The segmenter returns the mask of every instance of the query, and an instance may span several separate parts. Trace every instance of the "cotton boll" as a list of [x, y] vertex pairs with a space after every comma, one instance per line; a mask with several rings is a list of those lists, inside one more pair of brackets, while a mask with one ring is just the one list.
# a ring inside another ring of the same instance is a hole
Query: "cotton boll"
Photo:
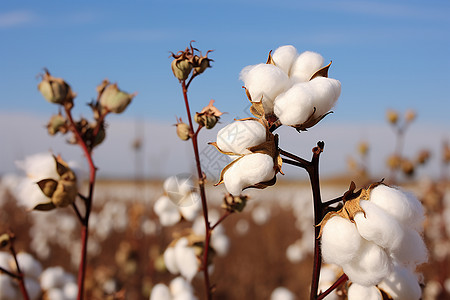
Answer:
[[298, 56], [297, 50], [294, 46], [290, 45], [285, 45], [287, 46], [282, 46], [276, 49], [272, 56], [272, 58], [276, 66], [282, 70], [287, 74], [289, 74], [292, 65], [295, 60]]
[[252, 101], [257, 102], [262, 101], [266, 113], [268, 114], [272, 112], [273, 104], [275, 97], [289, 88], [291, 84], [291, 82], [287, 74], [277, 67], [271, 64], [259, 64], [249, 69], [244, 69], [239, 78], [243, 81], [245, 86], [250, 94]]
[[258, 206], [252, 210], [252, 218], [255, 223], [255, 224], [260, 225], [260, 226], [265, 224], [270, 218], [270, 209], [266, 207], [262, 206]]
[[35, 300], [39, 299], [42, 292], [41, 290], [41, 286], [40, 286], [38, 281], [34, 279], [26, 277], [24, 278], [25, 286], [25, 287], [28, 293], [30, 300]]
[[179, 206], [179, 210], [181, 214], [184, 218], [185, 219], [189, 221], [193, 221], [197, 216], [201, 209], [201, 199], [199, 194], [194, 192], [185, 196], [182, 200], [182, 205]]
[[415, 266], [427, 262], [428, 258], [428, 254], [426, 246], [420, 234], [416, 231], [412, 229], [405, 229], [405, 232], [399, 248], [394, 250], [392, 254], [395, 258], [401, 262], [406, 265], [410, 265]]
[[416, 197], [406, 194], [398, 189], [383, 185], [379, 185], [373, 189], [370, 196], [370, 201], [371, 201], [382, 208], [402, 223], [413, 228], [416, 228], [421, 225], [417, 224], [423, 222], [423, 208], [419, 201]]
[[22, 252], [17, 254], [17, 259], [21, 270], [24, 274], [25, 276], [37, 279], [41, 274], [42, 272], [42, 266], [40, 262], [33, 258], [33, 256], [27, 253]]
[[296, 81], [294, 82], [304, 82], [309, 81], [312, 76], [323, 66], [324, 62], [324, 58], [319, 54], [311, 51], [307, 51], [300, 54], [294, 62], [291, 68], [290, 73], [290, 77]]
[[176, 204], [178, 205], [182, 198], [186, 196], [188, 194], [193, 190], [193, 184], [190, 178], [178, 176], [171, 176], [166, 179], [163, 184], [163, 187], [166, 192], [168, 197]]
[[199, 262], [195, 253], [195, 249], [188, 246], [188, 240], [185, 238], [181, 238], [176, 244], [174, 249], [175, 251], [175, 259], [176, 263], [181, 275], [187, 279], [187, 280], [191, 281], [192, 279], [198, 271], [199, 266]]
[[176, 277], [170, 282], [169, 287], [171, 294], [175, 296], [176, 295], [183, 293], [187, 293], [191, 294], [193, 293], [193, 289], [190, 283], [187, 281], [182, 277]]
[[348, 292], [348, 300], [362, 300], [360, 299], [369, 300], [381, 300], [383, 299], [380, 291], [374, 286], [366, 286], [360, 285], [356, 283], [354, 283], [349, 287]]
[[168, 247], [165, 251], [163, 255], [164, 261], [166, 268], [169, 272], [173, 274], [177, 274], [179, 273], [179, 269], [177, 263], [175, 255], [175, 251], [174, 247]]
[[78, 287], [76, 283], [74, 282], [69, 282], [67, 283], [66, 283], [63, 289], [65, 299], [68, 300], [73, 300], [77, 299], [78, 289]]
[[0, 251], [0, 267], [1, 267], [8, 271], [12, 271], [13, 270], [12, 266], [14, 265], [12, 264], [14, 260], [13, 256], [9, 253], [8, 252]]
[[346, 264], [342, 265], [344, 273], [348, 276], [351, 281], [366, 286], [376, 285], [390, 273], [392, 265], [391, 261], [384, 249], [373, 243], [363, 240], [361, 247], [354, 259]]
[[150, 299], [151, 300], [171, 300], [171, 298], [172, 298], [168, 287], [165, 285], [161, 283], [159, 283], [154, 286], [151, 292]]
[[271, 180], [275, 175], [273, 158], [269, 155], [258, 153], [250, 154], [243, 157], [234, 163], [224, 174], [224, 181], [226, 189], [234, 196], [238, 196], [244, 188], [263, 182]]
[[47, 290], [51, 289], [52, 288], [58, 288], [62, 287], [65, 283], [65, 272], [63, 268], [59, 266], [55, 267], [50, 267], [44, 270], [42, 273], [40, 277], [40, 282], [42, 289]]
[[284, 93], [279, 95], [275, 100], [274, 109], [275, 114], [283, 125], [293, 126], [305, 123], [314, 113], [314, 93], [309, 83], [298, 83]]
[[375, 204], [369, 201], [361, 200], [360, 204], [366, 214], [360, 212], [356, 214], [354, 218], [359, 232], [362, 237], [369, 241], [371, 241], [384, 248], [391, 249], [397, 249], [402, 241], [404, 236], [404, 231], [402, 227], [395, 218], [388, 214], [381, 208]]
[[38, 181], [45, 178], [51, 178], [56, 180], [59, 179], [59, 176], [56, 169], [56, 165], [55, 160], [52, 154], [48, 152], [44, 153], [40, 153], [28, 156], [22, 161], [15, 161], [16, 165], [26, 173], [28, 178], [33, 180]]
[[244, 219], [241, 219], [236, 222], [235, 229], [238, 234], [242, 236], [243, 235], [247, 234], [249, 230], [249, 223], [248, 221]]
[[244, 121], [237, 121], [230, 124], [226, 126], [219, 131], [217, 135], [217, 144], [218, 148], [225, 152], [230, 152], [238, 154], [247, 154], [251, 152], [247, 148], [259, 145], [266, 141], [266, 128], [259, 122], [255, 120], [246, 120]]
[[397, 300], [417, 300], [421, 298], [421, 288], [418, 282], [416, 275], [411, 271], [406, 268], [399, 265], [395, 265], [391, 274], [384, 279], [381, 283], [379, 283], [378, 287], [387, 293], [392, 297]]
[[179, 222], [181, 218], [180, 214], [177, 207], [167, 196], [162, 196], [155, 202], [154, 206], [154, 210], [155, 212], [158, 216], [160, 220], [161, 225], [164, 226], [171, 226]]
[[46, 299], [51, 300], [65, 300], [64, 292], [61, 289], [57, 288], [53, 288], [47, 291], [46, 292]]
[[292, 263], [297, 263], [303, 260], [305, 256], [303, 249], [300, 243], [298, 241], [288, 247], [286, 251], [286, 256], [288, 260]]
[[225, 256], [228, 252], [230, 246], [230, 242], [227, 236], [223, 234], [214, 234], [214, 231], [211, 237], [211, 245], [212, 247], [219, 256]]
[[341, 84], [338, 80], [330, 78], [321, 77], [317, 77], [312, 80], [309, 83], [314, 95], [313, 101], [313, 105], [316, 109], [314, 116], [317, 117], [324, 115], [332, 109], [339, 97], [341, 92]]
[[359, 254], [360, 246], [361, 248], [362, 239], [353, 223], [348, 220], [338, 216], [334, 216], [326, 222], [323, 228], [321, 240], [321, 245], [323, 258], [326, 263], [332, 263], [342, 265], [349, 262], [355, 258], [355, 256]]
[[5, 300], [14, 300], [18, 299], [18, 293], [19, 295], [17, 288], [14, 286], [13, 281], [8, 275], [2, 274], [0, 272], [0, 299]]
[[277, 287], [272, 293], [270, 299], [271, 300], [292, 300], [296, 299], [295, 295], [289, 290], [287, 288], [283, 287]]

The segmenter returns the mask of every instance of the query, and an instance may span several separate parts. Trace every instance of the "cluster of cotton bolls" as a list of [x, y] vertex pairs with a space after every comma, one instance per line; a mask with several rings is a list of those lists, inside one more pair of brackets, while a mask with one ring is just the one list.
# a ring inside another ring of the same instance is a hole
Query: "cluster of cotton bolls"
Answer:
[[165, 193], [154, 203], [154, 211], [158, 216], [162, 226], [171, 226], [179, 222], [183, 218], [189, 221], [193, 221], [201, 209], [200, 195], [194, 190], [194, 186], [191, 179], [189, 177], [177, 176], [171, 176], [165, 180], [163, 186]]
[[299, 54], [294, 46], [288, 45], [277, 48], [266, 64], [259, 64], [245, 67], [241, 72], [240, 77], [244, 84], [250, 97], [253, 102], [262, 102], [266, 115], [274, 114], [280, 120], [283, 125], [293, 126], [302, 129], [310, 127], [319, 121], [334, 105], [340, 95], [341, 85], [339, 81], [322, 75], [314, 76], [317, 72], [323, 68], [324, 58], [318, 53], [307, 51]]
[[258, 146], [267, 142], [268, 135], [266, 126], [260, 121], [256, 119], [250, 119], [248, 120], [239, 120], [232, 123], [219, 130], [217, 137], [216, 147], [223, 153], [228, 155], [234, 160], [222, 172], [222, 179], [228, 192], [235, 196], [239, 196], [243, 189], [261, 183], [267, 182], [273, 179], [276, 173], [273, 156], [263, 153], [252, 153], [249, 148]]
[[45, 292], [46, 299], [51, 300], [73, 300], [77, 298], [78, 291], [78, 287], [75, 278], [72, 274], [68, 273], [60, 266], [50, 267], [43, 271], [40, 277], [40, 281], [41, 287]]
[[415, 273], [416, 266], [427, 261], [427, 250], [421, 235], [423, 229], [424, 215], [423, 207], [418, 199], [413, 195], [385, 185], [380, 184], [363, 192], [361, 197], [347, 201], [343, 210], [347, 211], [350, 216], [354, 214], [354, 223], [338, 214], [330, 215], [323, 226], [321, 241], [323, 258], [325, 262], [340, 265], [352, 283], [349, 289], [349, 299], [363, 299], [360, 297], [369, 295], [375, 299], [381, 299], [379, 288], [395, 299], [421, 299], [420, 276]]
[[[31, 300], [38, 300], [41, 294], [41, 288], [39, 282], [39, 277], [43, 271], [40, 262], [27, 253], [21, 252], [16, 257], [21, 271], [24, 275], [24, 279], [25, 287]], [[0, 273], [0, 299], [9, 300], [13, 300], [20, 299], [21, 293], [17, 281], [8, 275]], [[17, 272], [16, 264], [13, 256], [6, 252], [0, 251], [0, 267], [6, 270], [14, 273]]]
[[156, 284], [153, 288], [150, 296], [150, 300], [195, 300], [198, 298], [194, 295], [192, 285], [182, 277], [177, 277], [172, 280], [168, 287], [164, 284], [160, 283]]

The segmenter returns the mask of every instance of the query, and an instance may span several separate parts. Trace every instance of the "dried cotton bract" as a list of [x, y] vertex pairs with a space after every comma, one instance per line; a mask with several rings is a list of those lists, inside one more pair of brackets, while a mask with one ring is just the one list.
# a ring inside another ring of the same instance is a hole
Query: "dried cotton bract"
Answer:
[[281, 124], [294, 127], [298, 130], [304, 130], [313, 126], [326, 116], [335, 104], [341, 92], [341, 85], [339, 81], [328, 77], [328, 71], [330, 64], [324, 67], [324, 59], [320, 54], [308, 51], [298, 54], [295, 47], [289, 45], [278, 48], [272, 55], [270, 54], [266, 64], [260, 64], [246, 67], [241, 71], [240, 78], [244, 83], [249, 100], [253, 103], [262, 102], [264, 112], [268, 119], [278, 118]]
[[419, 299], [421, 295], [418, 278], [414, 271], [417, 266], [427, 261], [427, 250], [421, 235], [424, 217], [423, 207], [417, 198], [398, 189], [377, 183], [364, 190], [360, 191], [354, 199], [344, 199], [344, 206], [340, 211], [327, 214], [321, 224], [322, 252], [324, 261], [328, 263], [334, 263], [342, 267], [344, 272], [353, 283], [349, 290], [349, 299], [382, 299], [380, 294], [376, 293], [377, 287], [395, 299]]

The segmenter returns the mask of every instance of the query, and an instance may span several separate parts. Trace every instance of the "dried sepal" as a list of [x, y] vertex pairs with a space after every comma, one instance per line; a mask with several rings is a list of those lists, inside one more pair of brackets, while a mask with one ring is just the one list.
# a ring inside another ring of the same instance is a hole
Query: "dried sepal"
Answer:
[[270, 50], [268, 56], [266, 63], [267, 64], [271, 64], [276, 66], [275, 62], [274, 62], [272, 54], [272, 50]]
[[246, 205], [248, 198], [248, 196], [244, 195], [234, 196], [230, 194], [228, 194], [224, 196], [222, 207], [223, 208], [230, 212], [242, 212]]
[[237, 155], [241, 156], [243, 154], [237, 154], [233, 152], [228, 152], [221, 150], [218, 146], [216, 142], [209, 142], [208, 144], [213, 146], [221, 153], [227, 155], [233, 156]]
[[5, 233], [1, 235], [0, 236], [0, 249], [5, 247], [9, 245], [10, 243], [10, 235], [6, 233]]
[[322, 115], [315, 118], [314, 117], [315, 111], [316, 113], [316, 109], [315, 106], [313, 112], [310, 116], [304, 123], [293, 126], [298, 132], [305, 131], [307, 131], [307, 129], [312, 127], [318, 123], [328, 115], [334, 112], [332, 111], [330, 111]]
[[50, 200], [50, 202], [37, 204], [33, 209], [33, 210], [42, 211], [48, 211], [52, 210], [56, 208], [56, 204], [55, 206]]
[[276, 181], [277, 181], [276, 174], [275, 175], [272, 179], [268, 181], [262, 182], [249, 186], [245, 187], [243, 190], [250, 188], [263, 189], [267, 188], [267, 187], [275, 185]]
[[37, 184], [46, 197], [47, 197], [51, 198], [57, 187], [58, 183], [56, 180], [49, 178], [48, 179], [44, 179], [37, 182]]
[[[223, 183], [224, 183], [224, 176], [227, 170], [231, 168], [234, 164], [244, 157], [246, 155], [240, 155], [241, 156], [234, 160], [222, 169], [220, 174], [219, 181], [213, 185], [216, 186], [217, 186]], [[236, 154], [238, 155], [240, 154]]]
[[323, 77], [328, 78], [328, 72], [332, 62], [331, 61], [328, 65], [323, 67], [317, 71], [311, 76], [310, 80], [311, 80], [317, 77]]

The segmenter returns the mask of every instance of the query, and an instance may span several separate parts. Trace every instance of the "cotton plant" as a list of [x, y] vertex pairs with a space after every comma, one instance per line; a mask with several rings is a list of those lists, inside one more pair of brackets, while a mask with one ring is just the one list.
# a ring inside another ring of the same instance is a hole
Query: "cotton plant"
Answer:
[[54, 267], [49, 267], [43, 271], [39, 278], [41, 287], [44, 292], [46, 299], [53, 300], [72, 300], [77, 298], [78, 288], [75, 278], [73, 275], [67, 272], [60, 266], [56, 266]]
[[154, 211], [158, 216], [162, 226], [171, 226], [179, 222], [182, 218], [188, 221], [193, 221], [201, 210], [200, 201], [200, 195], [195, 191], [192, 180], [188, 178], [180, 176], [170, 176], [163, 182], [164, 194], [154, 203]]

